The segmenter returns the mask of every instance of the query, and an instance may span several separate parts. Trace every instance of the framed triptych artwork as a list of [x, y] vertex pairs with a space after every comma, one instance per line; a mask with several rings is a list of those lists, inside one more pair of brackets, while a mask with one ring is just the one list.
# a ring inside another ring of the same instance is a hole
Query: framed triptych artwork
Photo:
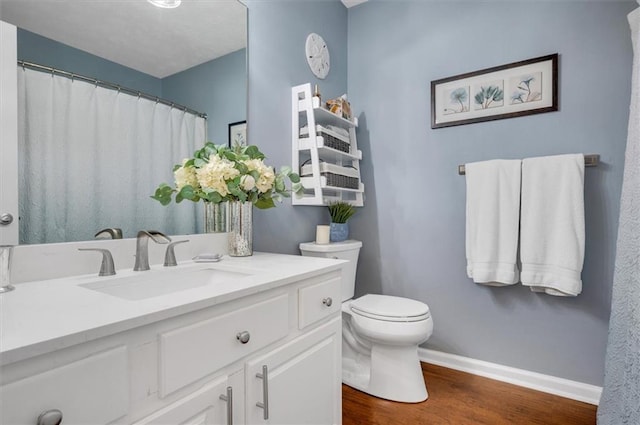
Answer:
[[481, 70], [437, 80], [431, 82], [431, 127], [435, 129], [439, 128], [528, 115], [554, 111], [558, 111], [558, 54], [545, 56]]

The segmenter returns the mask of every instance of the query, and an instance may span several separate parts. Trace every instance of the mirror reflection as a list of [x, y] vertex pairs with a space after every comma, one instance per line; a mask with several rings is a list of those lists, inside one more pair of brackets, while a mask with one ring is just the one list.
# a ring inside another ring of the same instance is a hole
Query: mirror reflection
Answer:
[[[0, 0], [0, 10], [3, 20], [18, 26], [18, 59], [29, 63], [18, 68], [19, 92], [19, 149], [20, 243], [40, 243], [88, 240], [103, 228], [122, 228], [123, 237], [133, 237], [139, 229], [156, 229], [168, 234], [186, 234], [202, 231], [202, 206], [188, 202], [164, 207], [149, 197], [160, 182], [172, 183], [172, 167], [208, 140], [221, 144], [228, 143], [229, 124], [246, 120], [246, 7], [235, 0], [184, 0], [177, 9], [157, 9], [145, 0], [95, 2], [91, 1]], [[46, 67], [36, 70], [30, 63]], [[67, 75], [50, 69], [67, 71]]]

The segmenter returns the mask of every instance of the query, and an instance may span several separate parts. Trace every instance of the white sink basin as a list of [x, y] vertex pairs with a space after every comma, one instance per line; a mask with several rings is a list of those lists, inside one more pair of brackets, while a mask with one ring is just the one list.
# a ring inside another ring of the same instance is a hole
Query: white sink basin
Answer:
[[145, 271], [133, 276], [106, 278], [101, 278], [96, 281], [79, 285], [88, 289], [128, 300], [142, 300], [211, 284], [227, 282], [251, 275], [250, 273], [226, 270], [210, 267], [194, 270], [179, 270]]

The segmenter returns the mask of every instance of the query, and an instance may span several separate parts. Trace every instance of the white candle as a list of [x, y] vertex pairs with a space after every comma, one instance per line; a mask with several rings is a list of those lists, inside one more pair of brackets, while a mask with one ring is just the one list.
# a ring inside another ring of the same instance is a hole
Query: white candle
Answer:
[[330, 241], [330, 226], [328, 225], [318, 225], [316, 229], [316, 244], [328, 244]]

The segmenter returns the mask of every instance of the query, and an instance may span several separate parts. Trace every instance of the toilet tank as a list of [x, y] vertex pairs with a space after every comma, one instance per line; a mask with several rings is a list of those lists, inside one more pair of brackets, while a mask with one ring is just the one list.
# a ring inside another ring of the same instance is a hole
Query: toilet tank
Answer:
[[357, 264], [360, 249], [362, 246], [362, 241], [348, 240], [341, 242], [337, 242], [326, 244], [317, 244], [314, 242], [300, 243], [299, 248], [303, 256], [307, 256], [329, 258], [340, 259], [350, 261], [343, 266], [342, 297], [342, 302], [350, 299], [354, 297], [355, 289], [355, 283]]

